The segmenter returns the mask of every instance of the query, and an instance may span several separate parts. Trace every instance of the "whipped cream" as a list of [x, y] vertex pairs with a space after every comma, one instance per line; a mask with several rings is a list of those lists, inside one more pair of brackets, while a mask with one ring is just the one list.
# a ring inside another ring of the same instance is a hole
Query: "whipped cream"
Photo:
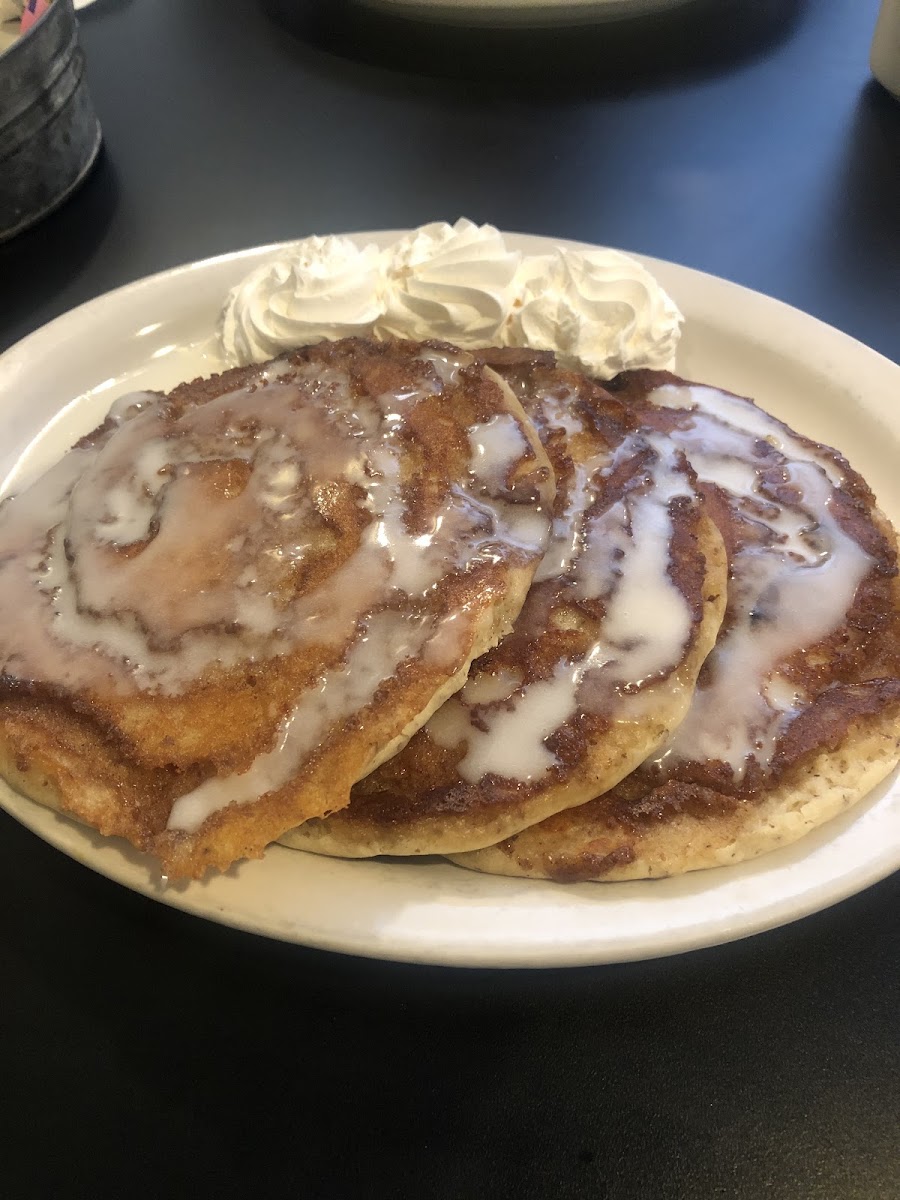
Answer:
[[509, 250], [499, 230], [461, 218], [453, 225], [441, 222], [421, 226], [382, 251], [372, 244], [360, 248], [346, 237], [312, 237], [291, 247], [284, 258], [255, 269], [228, 295], [220, 325], [220, 339], [226, 360], [232, 364], [258, 363], [296, 346], [352, 335], [376, 337], [440, 338], [466, 348], [490, 345], [515, 345], [555, 351], [565, 363], [595, 377], [610, 378], [623, 369], [640, 367], [663, 368], [673, 366], [683, 318], [673, 301], [641, 263], [617, 251], [560, 249], [550, 254], [530, 256]]
[[559, 248], [555, 254], [532, 258], [522, 266], [519, 295], [503, 343], [553, 351], [590, 375], [608, 379], [626, 368], [667, 368], [673, 364], [683, 318], [672, 300], [642, 264], [615, 250], [579, 251]]
[[227, 297], [220, 324], [220, 341], [229, 361], [244, 365], [270, 359], [285, 349], [353, 335], [370, 336], [375, 322], [383, 314], [385, 282], [381, 251], [373, 243], [360, 248], [347, 237], [311, 237], [296, 244], [286, 259], [263, 265], [250, 273]]
[[522, 254], [509, 251], [500, 232], [491, 225], [478, 226], [463, 217], [454, 224], [435, 223], [424, 226], [398, 241], [389, 253], [387, 264], [387, 311], [378, 326], [379, 334], [420, 340], [430, 337], [443, 338], [463, 347], [495, 344], [507, 320], [517, 295]]

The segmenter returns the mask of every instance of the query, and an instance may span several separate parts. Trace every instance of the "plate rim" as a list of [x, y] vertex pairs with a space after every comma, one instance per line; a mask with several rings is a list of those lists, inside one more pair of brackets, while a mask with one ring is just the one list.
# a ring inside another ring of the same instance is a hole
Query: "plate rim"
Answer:
[[[677, 270], [696, 284], [718, 286], [736, 290], [746, 302], [779, 307], [785, 316], [801, 321], [809, 328], [816, 327], [821, 334], [838, 339], [894, 370], [900, 370], [899, 363], [836, 326], [769, 293], [673, 259], [665, 259], [632, 249], [574, 239], [504, 229], [500, 231], [506, 238], [585, 250], [612, 249], [635, 259], [650, 269]], [[264, 259], [297, 244], [303, 238], [294, 238], [222, 252], [195, 260], [187, 260], [115, 286], [77, 304], [22, 336], [0, 353], [0, 388], [12, 367], [18, 367], [22, 352], [30, 348], [31, 341], [69, 324], [70, 320], [101, 304], [132, 297], [142, 291], [189, 273], [200, 272], [246, 259]], [[354, 240], [401, 237], [410, 230], [401, 228], [394, 229], [338, 231], [332, 235]]]

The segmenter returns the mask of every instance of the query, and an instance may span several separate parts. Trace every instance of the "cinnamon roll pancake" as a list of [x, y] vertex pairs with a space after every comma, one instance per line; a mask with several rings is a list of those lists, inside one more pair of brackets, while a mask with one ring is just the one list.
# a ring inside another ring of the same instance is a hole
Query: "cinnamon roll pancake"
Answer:
[[871, 490], [839, 453], [796, 434], [748, 400], [657, 372], [625, 372], [610, 387], [642, 424], [684, 452], [706, 487], [729, 550], [731, 568], [727, 614], [716, 647], [704, 666], [688, 717], [639, 769], [588, 804], [553, 817], [491, 847], [453, 858], [460, 864], [487, 872], [565, 880], [617, 880], [661, 876], [737, 862], [793, 841], [852, 805], [886, 776], [900, 759], [900, 593], [895, 532], [878, 509]]
[[105, 422], [30, 487], [0, 506], [0, 773], [19, 790], [157, 855], [167, 875], [194, 877], [260, 852], [285, 829], [346, 805], [351, 785], [394, 752], [465, 679], [471, 663], [511, 628], [548, 542], [555, 485], [549, 460], [511, 388], [469, 354], [437, 342], [372, 343], [351, 339], [302, 349], [276, 361], [117, 402]]
[[512, 634], [474, 664], [466, 684], [396, 756], [354, 786], [350, 806], [324, 820], [312, 819], [281, 839], [286, 844], [323, 853], [355, 857], [444, 853], [485, 846], [614, 785], [667, 738], [686, 712], [700, 666], [712, 646], [724, 611], [727, 574], [724, 546], [680, 450], [661, 433], [641, 426], [625, 404], [582, 376], [557, 367], [552, 355], [520, 350], [478, 352], [507, 378], [538, 430], [554, 468], [558, 486], [551, 542]]

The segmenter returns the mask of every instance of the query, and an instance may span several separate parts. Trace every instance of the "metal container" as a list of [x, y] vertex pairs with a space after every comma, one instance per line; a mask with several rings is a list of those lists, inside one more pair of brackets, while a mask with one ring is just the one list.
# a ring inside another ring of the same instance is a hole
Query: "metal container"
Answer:
[[59, 205], [84, 179], [100, 148], [101, 132], [86, 85], [84, 55], [78, 43], [76, 19], [72, 0], [55, 0], [31, 29], [0, 54], [0, 241], [8, 239], [35, 222]]

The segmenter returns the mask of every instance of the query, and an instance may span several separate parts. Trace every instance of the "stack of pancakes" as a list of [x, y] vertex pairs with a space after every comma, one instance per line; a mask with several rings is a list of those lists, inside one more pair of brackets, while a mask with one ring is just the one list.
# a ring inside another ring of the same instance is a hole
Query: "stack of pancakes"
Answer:
[[798, 837], [865, 794], [900, 759], [900, 603], [895, 536], [864, 482], [837, 453], [795, 434], [748, 401], [659, 372], [628, 372], [604, 386], [560, 366], [551, 354], [520, 350], [462, 351], [440, 342], [344, 340], [301, 349], [273, 362], [119, 402], [106, 421], [33, 486], [0, 507], [0, 773], [23, 792], [157, 855], [167, 875], [193, 877], [260, 853], [271, 842], [342, 856], [442, 854], [477, 870], [569, 880], [650, 877], [737, 861]]

